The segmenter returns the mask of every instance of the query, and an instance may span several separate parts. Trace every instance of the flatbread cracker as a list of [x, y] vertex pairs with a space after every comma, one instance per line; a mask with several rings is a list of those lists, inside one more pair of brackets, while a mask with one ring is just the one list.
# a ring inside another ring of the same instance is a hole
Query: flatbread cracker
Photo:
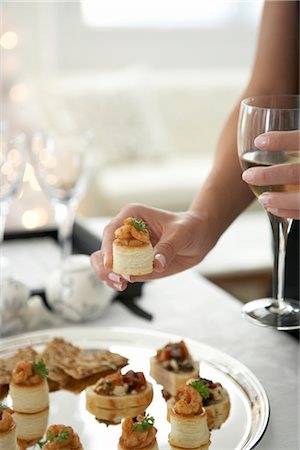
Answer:
[[[85, 351], [60, 338], [54, 338], [47, 346], [40, 356], [45, 360], [48, 370], [59, 369], [77, 381], [95, 374], [110, 371], [114, 371], [127, 365], [128, 359], [118, 354], [110, 352], [109, 350]], [[56, 377], [55, 381], [61, 382]], [[57, 371], [56, 375], [61, 372]], [[52, 376], [49, 377], [53, 380]]]
[[10, 357], [5, 359], [0, 359], [0, 385], [6, 385], [10, 383], [12, 374], [12, 371], [19, 360], [31, 361], [38, 357], [38, 353], [31, 347], [26, 347], [26, 348], [19, 350], [17, 353]]

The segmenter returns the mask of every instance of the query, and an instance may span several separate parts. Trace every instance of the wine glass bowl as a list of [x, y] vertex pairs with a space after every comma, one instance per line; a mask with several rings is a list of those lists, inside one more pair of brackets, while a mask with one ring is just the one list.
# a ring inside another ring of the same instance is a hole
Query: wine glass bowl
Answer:
[[32, 149], [33, 163], [38, 181], [42, 188], [52, 201], [58, 226], [58, 237], [62, 252], [62, 256], [65, 257], [71, 253], [71, 237], [75, 214], [79, 201], [85, 192], [91, 173], [91, 168], [90, 137], [89, 133], [59, 133], [47, 134], [39, 132], [33, 136], [32, 145]]
[[7, 125], [1, 124], [0, 143], [0, 243], [3, 239], [6, 220], [12, 200], [15, 198], [23, 181], [23, 178], [27, 156], [26, 153], [26, 138], [24, 134], [20, 132], [15, 132], [9, 129]]
[[[300, 162], [300, 148], [263, 150], [255, 146], [255, 140], [259, 135], [275, 131], [282, 132], [300, 130], [300, 96], [296, 95], [268, 95], [270, 96], [252, 97], [241, 101], [238, 128], [238, 153], [241, 166], [243, 170], [253, 167], [265, 167], [282, 164], [294, 164]], [[258, 325], [273, 327], [282, 330], [300, 329], [299, 301], [284, 298], [285, 261], [287, 240], [292, 223], [292, 218], [285, 218], [277, 216], [267, 211], [270, 221], [273, 235], [274, 247], [273, 292], [273, 297], [251, 301], [245, 304], [242, 310], [243, 316]], [[269, 184], [264, 186], [248, 185], [257, 198], [265, 192], [300, 192], [299, 184]]]

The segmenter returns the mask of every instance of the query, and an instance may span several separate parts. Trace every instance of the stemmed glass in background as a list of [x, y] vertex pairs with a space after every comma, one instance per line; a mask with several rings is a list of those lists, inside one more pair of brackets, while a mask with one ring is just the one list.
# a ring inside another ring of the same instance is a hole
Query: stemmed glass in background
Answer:
[[[291, 150], [283, 151], [279, 148], [275, 151], [263, 151], [255, 147], [254, 140], [260, 134], [272, 131], [300, 130], [300, 97], [296, 95], [271, 95], [245, 99], [241, 103], [238, 130], [238, 149], [240, 162], [243, 170], [253, 167], [296, 163], [300, 161], [299, 155], [300, 151]], [[285, 270], [286, 248], [288, 236], [293, 219], [278, 217], [268, 212], [273, 234], [274, 246], [273, 293], [273, 298], [267, 298], [251, 301], [245, 304], [242, 312], [244, 316], [259, 325], [274, 327], [280, 330], [296, 329], [300, 328], [299, 301], [284, 298], [284, 286]], [[271, 185], [267, 186], [250, 186], [256, 197], [267, 191], [280, 191], [284, 192], [299, 191], [299, 185]]]
[[58, 240], [61, 247], [62, 259], [63, 259], [72, 253], [72, 233], [76, 210], [79, 202], [85, 191], [90, 177], [92, 165], [90, 147], [90, 133], [65, 133], [46, 134], [39, 132], [33, 136], [32, 147], [33, 162], [37, 178], [42, 188], [50, 198], [54, 206], [56, 220], [58, 227]]
[[0, 124], [0, 245], [3, 240], [7, 216], [9, 212], [10, 204], [17, 194], [23, 180], [24, 171], [27, 158], [26, 143], [26, 138], [23, 133], [13, 131], [5, 121]]

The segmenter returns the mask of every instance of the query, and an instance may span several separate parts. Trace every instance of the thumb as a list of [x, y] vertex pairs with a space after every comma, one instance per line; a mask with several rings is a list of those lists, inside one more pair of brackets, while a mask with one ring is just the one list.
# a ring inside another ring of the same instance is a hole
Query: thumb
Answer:
[[162, 238], [156, 246], [154, 250], [155, 255], [154, 258], [154, 271], [158, 272], [162, 272], [167, 269], [167, 268], [176, 256], [178, 252], [181, 247], [181, 243], [177, 241], [177, 243], [174, 239], [166, 238]]

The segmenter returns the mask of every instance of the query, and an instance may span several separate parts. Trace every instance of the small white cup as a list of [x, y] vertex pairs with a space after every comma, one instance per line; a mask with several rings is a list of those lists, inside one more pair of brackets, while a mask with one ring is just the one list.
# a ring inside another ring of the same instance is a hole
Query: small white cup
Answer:
[[106, 286], [96, 275], [91, 267], [89, 256], [78, 254], [67, 257], [60, 268], [51, 273], [45, 286], [46, 298], [49, 305], [53, 311], [60, 315], [65, 319], [72, 322], [78, 322], [90, 320], [98, 318], [106, 308], [110, 302], [113, 296], [113, 291]]
[[6, 276], [1, 279], [0, 288], [0, 336], [2, 336], [19, 333], [24, 331], [26, 327], [26, 322], [27, 318], [26, 314], [28, 305], [27, 302], [29, 298], [30, 294], [29, 288], [26, 285], [10, 276]]

